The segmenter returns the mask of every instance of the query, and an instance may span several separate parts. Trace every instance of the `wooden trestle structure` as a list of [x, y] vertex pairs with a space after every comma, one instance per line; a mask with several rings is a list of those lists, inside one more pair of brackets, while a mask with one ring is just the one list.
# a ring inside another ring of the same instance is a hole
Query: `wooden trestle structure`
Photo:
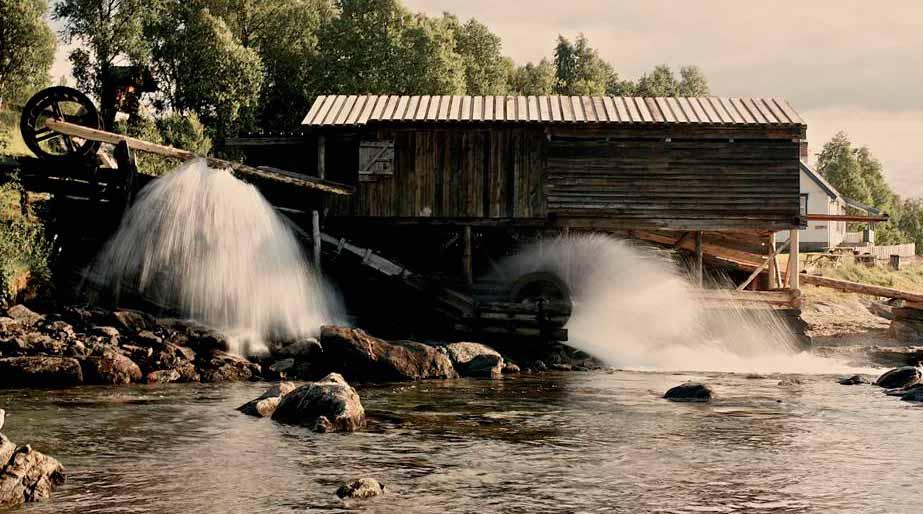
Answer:
[[[279, 193], [269, 199], [294, 219], [311, 246], [315, 264], [347, 269], [338, 280], [367, 288], [364, 270], [423, 299], [422, 305], [459, 333], [517, 335], [566, 341], [565, 324], [573, 308], [566, 283], [546, 273], [528, 277], [489, 278], [499, 261], [525, 244], [579, 231], [611, 233], [691, 253], [695, 277], [702, 283], [706, 264], [738, 269], [747, 276], [734, 291], [702, 291], [703, 302], [719, 307], [728, 301], [798, 310], [801, 282], [831, 286], [831, 280], [798, 273], [798, 235], [807, 218], [800, 213], [799, 163], [806, 151], [806, 125], [786, 101], [773, 98], [705, 98], [385, 96], [320, 96], [303, 120], [303, 135], [230, 140], [248, 155], [248, 164], [208, 158], [210, 163]], [[135, 178], [134, 149], [186, 160], [197, 156], [190, 152], [52, 118], [45, 121], [44, 128], [68, 136], [117, 145], [118, 168]], [[774, 234], [790, 230], [788, 267], [780, 270]]]

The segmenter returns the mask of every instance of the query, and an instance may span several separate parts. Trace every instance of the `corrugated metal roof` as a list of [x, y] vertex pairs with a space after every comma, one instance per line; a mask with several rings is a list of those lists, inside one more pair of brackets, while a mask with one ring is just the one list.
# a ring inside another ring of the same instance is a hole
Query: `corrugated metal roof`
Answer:
[[301, 124], [308, 126], [358, 126], [374, 122], [477, 122], [625, 124], [644, 123], [745, 125], [778, 126], [804, 125], [803, 121], [786, 100], [778, 98], [666, 97], [562, 96], [436, 96], [354, 95], [322, 95], [317, 98]]

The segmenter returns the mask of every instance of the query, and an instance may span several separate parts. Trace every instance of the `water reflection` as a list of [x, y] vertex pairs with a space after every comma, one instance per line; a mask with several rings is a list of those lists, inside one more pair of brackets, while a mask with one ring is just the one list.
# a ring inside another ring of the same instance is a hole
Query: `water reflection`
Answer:
[[[520, 377], [500, 382], [469, 380], [361, 387], [359, 392], [370, 415], [369, 431], [353, 434], [318, 434], [240, 415], [233, 408], [261, 392], [260, 384], [221, 386], [196, 385], [0, 392], [0, 406], [10, 411], [5, 432], [13, 441], [26, 442], [63, 460], [69, 471], [69, 482], [50, 503], [29, 506], [25, 513], [264, 513], [364, 511], [388, 513], [473, 512], [915, 512], [903, 498], [916, 489], [923, 450], [913, 443], [919, 410], [869, 387], [843, 387], [824, 376], [805, 378], [802, 385], [779, 387], [779, 377], [748, 379], [742, 375], [603, 372]], [[664, 389], [688, 379], [704, 380], [714, 385], [720, 399], [710, 404], [675, 404], [659, 399]], [[385, 483], [390, 494], [371, 501], [355, 503], [341, 502], [333, 493], [340, 480], [369, 475]]]

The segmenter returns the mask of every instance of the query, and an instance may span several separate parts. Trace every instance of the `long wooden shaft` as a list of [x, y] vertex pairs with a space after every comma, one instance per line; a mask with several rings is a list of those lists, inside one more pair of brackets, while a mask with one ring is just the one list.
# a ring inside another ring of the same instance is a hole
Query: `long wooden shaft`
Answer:
[[[86, 127], [49, 118], [45, 123], [46, 127], [63, 134], [115, 145], [124, 140], [131, 149], [183, 160], [190, 160], [201, 156], [189, 151], [165, 145], [157, 144], [131, 137]], [[313, 177], [300, 175], [289, 172], [280, 173], [281, 170], [268, 170], [230, 161], [209, 157], [204, 157], [211, 166], [229, 169], [237, 175], [256, 177], [264, 179], [327, 192], [342, 195], [349, 195], [356, 191], [354, 187]]]
[[814, 275], [802, 274], [800, 278], [804, 283], [841, 290], [842, 291], [905, 300], [905, 301], [923, 303], [923, 294], [911, 292], [880, 286], [859, 283], [838, 279]]
[[829, 214], [809, 214], [804, 217], [809, 221], [833, 221], [856, 222], [886, 222], [890, 219], [888, 215], [851, 215]]

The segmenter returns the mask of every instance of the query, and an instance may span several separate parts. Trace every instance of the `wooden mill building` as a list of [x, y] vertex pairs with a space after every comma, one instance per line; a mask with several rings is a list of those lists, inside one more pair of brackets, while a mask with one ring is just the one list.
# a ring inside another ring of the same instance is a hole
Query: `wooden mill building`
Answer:
[[711, 238], [725, 242], [727, 248], [766, 254], [773, 232], [801, 227], [799, 196], [799, 161], [805, 145], [806, 125], [787, 101], [776, 98], [657, 98], [590, 96], [413, 96], [333, 95], [318, 97], [302, 123], [314, 153], [305, 164], [309, 173], [358, 187], [355, 194], [328, 202], [324, 223], [341, 233], [355, 234], [372, 225], [376, 234], [388, 227], [433, 226], [539, 228], [560, 230], [633, 231], [631, 235], [674, 238], [676, 243], [709, 247]]

